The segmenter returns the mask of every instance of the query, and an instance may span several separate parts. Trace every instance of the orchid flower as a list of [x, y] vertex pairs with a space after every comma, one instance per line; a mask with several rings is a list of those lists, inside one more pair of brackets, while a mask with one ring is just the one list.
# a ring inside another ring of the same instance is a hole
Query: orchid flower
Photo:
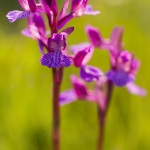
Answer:
[[46, 66], [50, 68], [59, 68], [63, 66], [67, 67], [71, 65], [71, 60], [67, 56], [63, 54], [64, 52], [62, 51], [66, 51], [66, 36], [67, 36], [73, 32], [74, 28], [73, 27], [69, 27], [71, 28], [68, 28], [57, 34], [55, 32], [48, 40], [48, 52], [47, 54], [43, 54], [43, 56], [41, 58], [41, 64], [44, 66]]
[[110, 38], [110, 48], [109, 46], [110, 57], [112, 69], [106, 73], [106, 75], [110, 81], [111, 79], [115, 85], [120, 87], [122, 86], [126, 86], [126, 87], [132, 94], [136, 94], [142, 96], [146, 95], [146, 91], [143, 89], [139, 87], [134, 83], [135, 77], [138, 71], [140, 66], [140, 62], [136, 59], [134, 57], [129, 51], [123, 49], [122, 39], [123, 33], [123, 28], [121, 27], [115, 27], [113, 30], [113, 31]]

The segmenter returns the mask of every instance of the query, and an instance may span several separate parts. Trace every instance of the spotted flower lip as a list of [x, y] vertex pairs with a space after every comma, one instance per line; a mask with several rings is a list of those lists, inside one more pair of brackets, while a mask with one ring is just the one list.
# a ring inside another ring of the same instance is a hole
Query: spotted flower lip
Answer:
[[131, 75], [127, 73], [122, 70], [116, 71], [113, 70], [109, 71], [106, 75], [109, 80], [112, 80], [115, 85], [121, 87], [126, 85], [127, 83], [135, 81], [134, 80], [134, 79]]
[[59, 68], [64, 66], [65, 67], [69, 67], [71, 64], [71, 62], [69, 58], [61, 53], [61, 51], [53, 51], [55, 52], [50, 52], [46, 54], [45, 54], [42, 56], [40, 61], [43, 66], [46, 66], [50, 68]]
[[97, 81], [99, 78], [99, 77], [103, 75], [102, 71], [95, 67], [87, 65], [80, 67], [80, 77], [87, 82]]

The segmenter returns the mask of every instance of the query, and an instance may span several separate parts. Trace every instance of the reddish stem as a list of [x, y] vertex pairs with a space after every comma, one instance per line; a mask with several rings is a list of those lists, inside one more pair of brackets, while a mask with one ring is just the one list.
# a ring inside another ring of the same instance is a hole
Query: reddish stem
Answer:
[[105, 127], [105, 122], [108, 109], [111, 98], [112, 93], [113, 89], [113, 85], [112, 81], [109, 80], [107, 83], [107, 96], [105, 100], [106, 100], [105, 103], [105, 109], [101, 109], [99, 105], [98, 108], [98, 118], [99, 132], [98, 141], [97, 150], [102, 150], [103, 148], [104, 135]]
[[60, 150], [60, 113], [59, 100], [59, 96], [62, 79], [63, 73], [63, 68], [59, 68], [59, 69], [54, 68], [52, 69], [53, 77], [53, 96], [52, 100], [53, 106], [53, 121], [52, 136], [53, 150]]

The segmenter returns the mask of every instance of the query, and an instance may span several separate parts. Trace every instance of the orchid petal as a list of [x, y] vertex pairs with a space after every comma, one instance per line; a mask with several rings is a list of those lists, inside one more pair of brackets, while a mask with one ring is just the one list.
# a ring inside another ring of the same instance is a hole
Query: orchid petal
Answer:
[[59, 105], [62, 105], [60, 106], [65, 105], [71, 103], [77, 100], [77, 98], [76, 94], [74, 90], [70, 89], [71, 90], [67, 90], [61, 93], [60, 92], [59, 99]]
[[61, 30], [61, 34], [68, 36], [69, 35], [74, 31], [74, 27], [69, 27], [67, 28], [62, 31]]
[[93, 11], [92, 6], [91, 5], [87, 5], [84, 11], [84, 14], [87, 15], [95, 15], [100, 14], [100, 11]]
[[44, 54], [44, 45], [42, 41], [40, 40], [38, 40], [38, 44], [40, 49], [41, 54]]
[[73, 14], [73, 16], [78, 17], [82, 15], [83, 15], [85, 8], [87, 4], [88, 0], [72, 0], [71, 10]]
[[126, 87], [131, 94], [133, 94], [141, 96], [145, 96], [147, 93], [148, 92], [144, 89], [138, 86], [133, 82], [131, 82], [127, 84]]
[[20, 4], [23, 9], [23, 10], [28, 11], [26, 10], [30, 10], [29, 3], [28, 5], [28, 0], [18, 0]]
[[58, 30], [65, 26], [73, 17], [72, 13], [69, 13], [69, 14], [65, 16], [59, 20], [58, 19], [57, 28]]
[[59, 20], [65, 16], [67, 15], [68, 8], [69, 4], [69, 0], [65, 0], [64, 4], [63, 5], [62, 9], [59, 15], [58, 20]]
[[30, 9], [33, 13], [36, 12], [36, 8], [37, 8], [35, 0], [28, 0], [28, 4], [30, 8]]
[[21, 33], [25, 36], [31, 38], [32, 38], [32, 35], [29, 29], [30, 28], [26, 28], [22, 30]]
[[42, 36], [46, 36], [46, 29], [43, 17], [37, 13], [34, 13], [33, 18], [33, 22], [38, 29], [38, 31]]
[[122, 49], [122, 43], [123, 29], [122, 27], [115, 27], [112, 32], [110, 39], [110, 51], [113, 53], [118, 54]]
[[91, 46], [87, 47], [85, 49], [81, 50], [78, 52], [76, 54], [73, 60], [75, 66], [78, 67], [79, 67], [88, 63], [90, 60], [93, 54], [94, 49], [92, 48], [94, 47]]
[[83, 81], [79, 78], [74, 75], [72, 75], [71, 78], [72, 83], [77, 96], [77, 97], [81, 99], [86, 97], [88, 94], [87, 88], [86, 87]]
[[86, 42], [82, 43], [81, 43], [74, 45], [73, 44], [70, 48], [73, 53], [74, 54], [75, 54], [79, 51], [82, 50], [91, 45], [90, 43]]
[[94, 46], [99, 47], [102, 45], [103, 41], [102, 37], [98, 29], [92, 26], [88, 25], [85, 27], [85, 30], [89, 38], [89, 39]]
[[[53, 15], [57, 16], [58, 12], [58, 8], [57, 5], [56, 0], [44, 0], [45, 2], [42, 4], [47, 5], [46, 8], [48, 6], [50, 10], [55, 14]], [[43, 0], [41, 1], [43, 2]]]
[[101, 75], [103, 75], [102, 70], [101, 72], [98, 68], [91, 66], [85, 65], [87, 66], [82, 66], [80, 69], [80, 74], [81, 78], [87, 82], [91, 82], [95, 80], [96, 82], [98, 80]]
[[9, 13], [5, 16], [8, 18], [9, 22], [13, 23], [14, 22], [19, 19], [27, 18], [30, 14], [32, 12], [28, 11], [21, 11], [16, 10], [12, 11], [8, 12]]

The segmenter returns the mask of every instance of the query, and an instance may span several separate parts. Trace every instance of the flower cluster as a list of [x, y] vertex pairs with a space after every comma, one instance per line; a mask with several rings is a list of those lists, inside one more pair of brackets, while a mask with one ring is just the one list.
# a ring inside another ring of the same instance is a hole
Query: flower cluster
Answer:
[[[115, 85], [119, 87], [125, 86], [129, 91], [130, 93], [142, 96], [146, 95], [146, 91], [138, 86], [134, 83], [135, 77], [140, 65], [140, 62], [128, 51], [123, 49], [122, 39], [123, 33], [123, 28], [121, 27], [115, 27], [113, 30], [109, 39], [104, 39], [101, 35], [98, 29], [92, 26], [88, 25], [85, 28], [85, 30], [90, 42], [86, 42], [75, 45], [74, 44], [71, 48], [73, 54], [72, 58], [74, 66], [79, 68], [80, 72], [80, 79], [70, 77], [73, 85], [73, 90], [69, 90], [64, 92], [60, 94], [60, 105], [64, 105], [65, 104], [73, 101], [76, 99], [85, 99], [99, 103], [101, 106], [99, 107], [103, 107], [107, 93], [107, 92], [104, 87], [110, 82]], [[94, 50], [95, 49], [93, 48], [104, 49], [109, 53], [110, 59], [110, 69], [108, 72], [104, 73], [98, 68], [96, 67], [87, 65], [87, 64], [90, 60], [92, 57]], [[92, 98], [91, 95], [88, 91], [89, 91], [85, 85], [84, 81], [87, 82], [92, 82], [92, 80], [95, 84], [95, 89], [92, 93]], [[70, 92], [75, 93], [73, 97], [70, 97]], [[82, 89], [80, 84], [79, 83], [82, 78]], [[78, 91], [80, 91], [80, 95], [84, 95], [83, 96], [79, 96]], [[74, 85], [79, 85], [77, 86]]]
[[[58, 31], [60, 30], [73, 18], [81, 16], [84, 14], [89, 15], [94, 15], [99, 14], [99, 11], [94, 11], [92, 10], [92, 6], [88, 5], [87, 4], [88, 0], [72, 0], [70, 12], [68, 9], [69, 9], [69, 0], [65, 0], [62, 8], [59, 13], [57, 4], [56, 0], [40, 0], [37, 4], [35, 0], [18, 0], [23, 10], [23, 11], [18, 10], [10, 11], [6, 16], [11, 23], [14, 22], [19, 19], [27, 18], [28, 22], [28, 27], [22, 31], [22, 34], [28, 37], [30, 37], [38, 41], [39, 47], [42, 54], [41, 60], [41, 64], [50, 68], [54, 68], [67, 67], [71, 65], [71, 61], [69, 57], [68, 58], [68, 54], [66, 46], [66, 37], [72, 33], [74, 29], [74, 27], [70, 27], [63, 30], [64, 31]], [[50, 31], [46, 31], [45, 19], [44, 21], [43, 16], [44, 15], [46, 15], [49, 23]], [[51, 36], [49, 37], [48, 38], [50, 32]], [[46, 49], [46, 53], [45, 53], [44, 49]]]
[[[90, 25], [85, 26], [85, 31], [90, 42], [86, 42], [71, 46], [71, 52], [68, 51], [67, 41], [67, 37], [74, 31], [74, 27], [67, 27], [63, 29], [71, 19], [84, 15], [96, 15], [100, 13], [99, 11], [93, 11], [92, 6], [87, 4], [89, 0], [65, 0], [61, 10], [58, 10], [58, 6], [56, 0], [38, 0], [38, 2], [34, 0], [18, 0], [20, 5], [23, 9], [22, 11], [18, 10], [10, 11], [6, 16], [11, 23], [15, 22], [17, 20], [26, 18], [28, 26], [23, 31], [22, 29], [22, 34], [37, 41], [39, 46], [40, 51], [42, 55], [40, 61], [42, 65], [52, 69], [53, 81], [53, 95], [52, 99], [53, 105], [53, 130], [52, 134], [53, 148], [55, 150], [59, 150], [59, 131], [60, 113], [59, 109], [60, 105], [64, 105], [73, 102], [77, 100], [86, 100], [92, 102], [96, 102], [98, 106], [98, 115], [99, 119], [100, 131], [98, 149], [102, 149], [102, 144], [105, 121], [106, 114], [114, 85], [120, 87], [126, 87], [130, 93], [142, 96], [146, 95], [146, 91], [138, 86], [134, 83], [136, 75], [140, 67], [140, 63], [129, 51], [125, 50], [122, 43], [123, 29], [122, 27], [115, 27], [112, 32], [109, 39], [103, 38], [101, 34], [97, 28]], [[97, 67], [88, 65], [93, 55], [95, 47], [100, 50], [102, 49], [109, 53], [110, 62], [110, 66], [109, 70], [105, 73], [98, 68]], [[73, 88], [60, 93], [60, 89], [62, 81], [63, 67], [68, 67], [72, 64], [80, 70], [80, 78], [74, 75], [71, 75], [71, 80]], [[86, 84], [86, 83], [93, 82], [94, 87], [91, 91]], [[46, 27], [48, 26], [49, 28], [47, 31]], [[47, 19], [45, 22], [45, 17]], [[48, 24], [46, 26], [46, 21]]]

